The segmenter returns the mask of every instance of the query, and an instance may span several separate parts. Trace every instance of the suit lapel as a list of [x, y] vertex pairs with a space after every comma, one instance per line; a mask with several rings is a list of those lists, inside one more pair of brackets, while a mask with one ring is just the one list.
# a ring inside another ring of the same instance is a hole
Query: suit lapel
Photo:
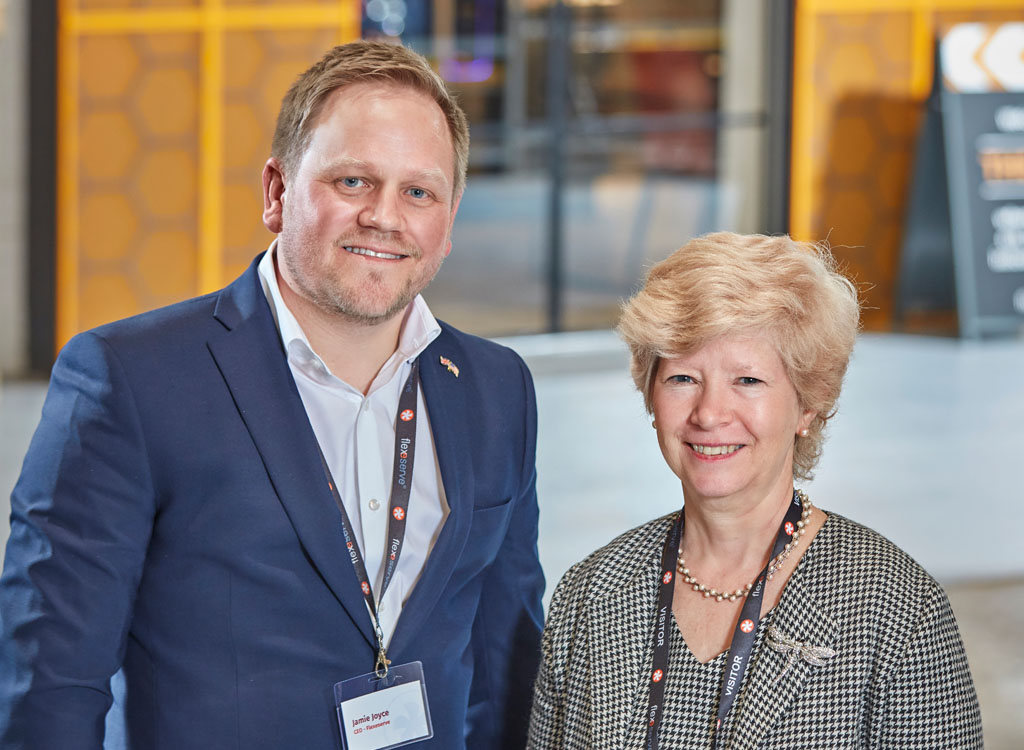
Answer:
[[280, 338], [256, 272], [259, 256], [246, 273], [221, 293], [214, 315], [227, 329], [211, 337], [208, 346], [263, 461], [269, 477], [305, 551], [323, 579], [345, 609], [355, 625], [374, 649], [376, 644], [366, 607], [352, 564], [343, 552], [340, 516], [327, 485], [318, 456], [316, 440], [282, 350]]
[[[734, 728], [733, 740], [729, 745], [732, 750], [749, 750], [758, 746], [789, 708], [807, 679], [820, 669], [827, 669], [828, 665], [820, 667], [811, 665], [799, 659], [790, 664], [790, 657], [772, 648], [766, 635], [751, 666], [738, 701], [728, 721]], [[836, 636], [836, 626], [796, 578], [789, 581], [773, 618], [773, 625], [779, 633], [808, 645], [833, 647]]]
[[[592, 671], [592, 700], [593, 742], [600, 747], [641, 747], [646, 741], [644, 717], [648, 709], [649, 677], [652, 661], [651, 643], [653, 622], [656, 612], [662, 536], [658, 535], [660, 543], [649, 545], [653, 551], [636, 568], [636, 573], [612, 595], [588, 605], [588, 615], [591, 621], [590, 664]], [[666, 620], [670, 628], [672, 620], [669, 614]]]
[[[449, 515], [427, 560], [422, 574], [402, 610], [391, 645], [392, 652], [397, 654], [412, 643], [417, 630], [436, 605], [455, 568], [457, 562], [468, 539], [474, 503], [474, 475], [468, 464], [469, 448], [467, 430], [469, 425], [467, 395], [471, 373], [463, 373], [461, 380], [439, 363], [439, 357], [444, 356], [459, 363], [464, 368], [470, 366], [454, 336], [443, 328], [442, 333], [420, 356], [421, 385], [449, 511]], [[425, 470], [428, 457], [424, 456], [419, 470]]]

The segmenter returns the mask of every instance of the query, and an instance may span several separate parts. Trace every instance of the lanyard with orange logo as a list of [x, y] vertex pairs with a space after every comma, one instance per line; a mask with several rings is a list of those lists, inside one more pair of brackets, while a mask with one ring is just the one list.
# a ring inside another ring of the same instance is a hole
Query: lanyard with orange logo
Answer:
[[[801, 518], [802, 506], [798, 493], [794, 491], [793, 498], [781, 524], [768, 562], [745, 599], [728, 652], [728, 657], [721, 688], [716, 722], [712, 729], [713, 749], [721, 747], [722, 726], [736, 698], [749, 662], [759, 621], [769, 562], [777, 557], [791, 537]], [[677, 524], [673, 524], [663, 550], [656, 625], [654, 635], [654, 651], [649, 693], [647, 750], [658, 750], [658, 733], [663, 713], [663, 702], [668, 670], [669, 636], [675, 581], [675, 571], [684, 524], [684, 515], [681, 511]]]
[[395, 451], [392, 487], [390, 499], [384, 573], [379, 598], [374, 598], [363, 558], [348, 515], [321, 449], [320, 456], [332, 495], [341, 514], [342, 528], [346, 548], [371, 615], [378, 644], [378, 651], [375, 670], [381, 678], [387, 674], [389, 664], [378, 614], [378, 604], [386, 591], [394, 575], [404, 542], [412, 478], [416, 431], [419, 376], [418, 359], [413, 362], [411, 371], [401, 392], [395, 423]]

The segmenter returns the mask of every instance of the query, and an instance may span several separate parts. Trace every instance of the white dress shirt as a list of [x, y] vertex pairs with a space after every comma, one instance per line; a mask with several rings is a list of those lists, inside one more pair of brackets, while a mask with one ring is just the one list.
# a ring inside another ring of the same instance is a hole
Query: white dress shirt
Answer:
[[[389, 644], [404, 604], [419, 576], [449, 512], [422, 388], [418, 392], [416, 447], [404, 545], [391, 581], [382, 599], [379, 595], [383, 576], [393, 470], [396, 420], [400, 393], [416, 357], [440, 334], [440, 327], [421, 296], [417, 296], [404, 313], [397, 349], [381, 368], [365, 394], [336, 377], [311, 347], [306, 336], [280, 294], [275, 267], [276, 239], [258, 265], [261, 282], [282, 338], [289, 365], [310, 422], [335, 481], [363, 556], [372, 590], [378, 602], [378, 613], [385, 644]], [[339, 559], [348, 560], [340, 530], [337, 541]]]

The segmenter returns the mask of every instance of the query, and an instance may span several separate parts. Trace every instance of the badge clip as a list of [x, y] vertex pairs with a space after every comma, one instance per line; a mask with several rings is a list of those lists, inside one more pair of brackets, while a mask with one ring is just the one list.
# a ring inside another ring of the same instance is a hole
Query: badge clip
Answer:
[[381, 647], [378, 652], [374, 671], [378, 678], [383, 679], [388, 675], [388, 668], [392, 661], [386, 657], [386, 649]]

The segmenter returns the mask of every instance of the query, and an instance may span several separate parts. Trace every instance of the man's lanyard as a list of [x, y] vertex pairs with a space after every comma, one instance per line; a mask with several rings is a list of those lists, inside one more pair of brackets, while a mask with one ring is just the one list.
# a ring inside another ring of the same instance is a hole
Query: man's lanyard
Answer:
[[[755, 584], [745, 599], [728, 652], [728, 659], [722, 682], [716, 723], [712, 731], [714, 750], [720, 747], [723, 723], [737, 697], [744, 674], [749, 663], [757, 628], [761, 618], [762, 603], [768, 568], [772, 560], [779, 555], [800, 521], [802, 508], [798, 493], [794, 491], [792, 502], [780, 526], [769, 561], [759, 575]], [[681, 511], [678, 522], [671, 529], [663, 551], [652, 669], [649, 694], [647, 750], [658, 750], [658, 733], [663, 713], [663, 701], [668, 669], [669, 636], [674, 588], [675, 571], [684, 524], [684, 516]]]
[[404, 542], [412, 477], [416, 433], [418, 388], [418, 359], [412, 363], [412, 369], [401, 391], [395, 425], [395, 451], [392, 487], [389, 506], [385, 567], [379, 598], [375, 600], [364, 562], [352, 525], [321, 448], [320, 457], [332, 495], [340, 511], [345, 544], [370, 613], [378, 644], [378, 651], [375, 670], [379, 677], [385, 677], [390, 662], [387, 658], [382, 629], [379, 622], [378, 605], [393, 578]]

